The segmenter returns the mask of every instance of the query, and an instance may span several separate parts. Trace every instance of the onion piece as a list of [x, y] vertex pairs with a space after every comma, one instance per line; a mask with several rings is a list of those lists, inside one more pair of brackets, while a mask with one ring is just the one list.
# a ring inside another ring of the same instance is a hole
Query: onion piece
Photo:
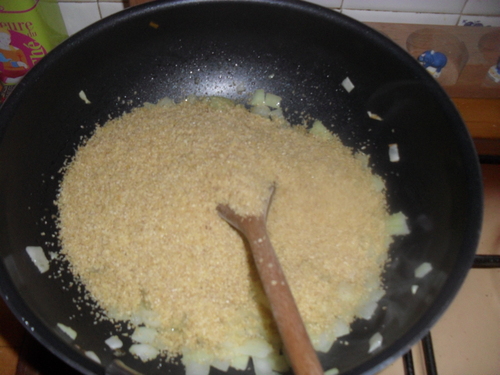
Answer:
[[211, 366], [221, 371], [226, 372], [227, 372], [230, 366], [230, 362], [229, 361], [215, 360], [211, 362]]
[[386, 188], [384, 180], [379, 176], [377, 175], [372, 175], [372, 178], [373, 184], [377, 192], [381, 192]]
[[355, 87], [351, 80], [350, 81], [349, 77], [346, 77], [342, 82], [341, 84], [348, 93], [350, 93], [354, 88]]
[[265, 99], [266, 95], [264, 90], [262, 89], [257, 89], [253, 94], [252, 99], [251, 97], [250, 105], [254, 106], [261, 105], [265, 105]]
[[244, 83], [240, 83], [236, 86], [236, 90], [238, 94], [240, 94], [244, 92], [245, 90], [246, 92], [246, 87]]
[[91, 104], [91, 103], [88, 99], [85, 92], [82, 89], [79, 93], [80, 100], [81, 98], [85, 103], [86, 104]]
[[312, 125], [313, 126], [309, 129], [309, 133], [319, 138], [326, 139], [332, 139], [333, 137], [332, 133], [328, 130], [320, 120], [315, 120]]
[[337, 368], [333, 368], [324, 372], [324, 375], [335, 375], [339, 374], [339, 370]]
[[419, 287], [418, 285], [413, 285], [412, 284], [411, 289], [412, 294], [416, 294], [417, 291]]
[[271, 114], [271, 109], [267, 106], [264, 104], [261, 104], [251, 107], [250, 112], [261, 116], [266, 118], [270, 116]]
[[73, 340], [75, 340], [77, 336], [77, 332], [71, 328], [61, 323], [57, 323], [57, 327], [68, 336]]
[[315, 350], [320, 352], [327, 353], [330, 349], [336, 339], [335, 335], [333, 333], [329, 333], [323, 332], [325, 333], [320, 334], [318, 338], [314, 340], [313, 345]]
[[49, 262], [41, 246], [27, 246], [26, 251], [32, 261], [41, 273], [43, 273], [49, 270]]
[[162, 106], [168, 107], [171, 106], [175, 105], [175, 101], [172, 99], [168, 97], [165, 97], [161, 99], [157, 102], [157, 105]]
[[231, 367], [232, 367], [237, 370], [244, 370], [248, 367], [249, 357], [248, 355], [235, 355], [231, 360]]
[[144, 362], [154, 359], [159, 355], [159, 350], [148, 344], [134, 344], [129, 348], [130, 353], [138, 357]]
[[112, 336], [105, 340], [105, 344], [109, 347], [114, 350], [121, 348], [123, 346], [123, 342], [119, 339], [119, 337], [115, 335], [116, 336]]
[[414, 273], [416, 278], [421, 278], [425, 276], [432, 270], [432, 266], [430, 263], [426, 262], [425, 262], [415, 269]]
[[389, 158], [391, 162], [399, 162], [400, 160], [398, 146], [395, 142], [394, 144], [389, 144]]
[[381, 289], [377, 289], [370, 293], [371, 294], [368, 301], [362, 306], [357, 315], [362, 318], [366, 320], [370, 320], [373, 315], [373, 314], [378, 306], [378, 303], [385, 293], [385, 291]]
[[267, 357], [267, 361], [270, 363], [272, 370], [273, 370], [279, 373], [283, 373], [287, 372], [290, 368], [290, 367], [285, 356], [274, 352]]
[[101, 364], [101, 360], [100, 359], [96, 354], [95, 352], [91, 351], [85, 351], [85, 355], [96, 362], [100, 364]]
[[369, 117], [370, 118], [375, 120], [382, 121], [382, 118], [378, 115], [369, 111], [367, 111], [367, 113]]
[[256, 358], [266, 358], [273, 350], [272, 346], [268, 342], [264, 340], [255, 339], [251, 339], [247, 341], [241, 346], [234, 349], [234, 353], [241, 354], [251, 356], [255, 359]]
[[256, 375], [273, 375], [274, 373], [271, 364], [268, 360], [267, 358], [258, 358], [254, 357], [253, 359], [253, 363], [254, 369]]
[[284, 117], [283, 110], [280, 108], [275, 108], [277, 109], [273, 109], [270, 113], [270, 117], [272, 118], [275, 118], [284, 119]]
[[281, 97], [271, 93], [266, 93], [265, 95], [265, 99], [264, 104], [272, 108], [279, 108], [281, 103], [282, 98]]
[[157, 335], [157, 331], [155, 329], [147, 327], [140, 327], [136, 328], [131, 337], [132, 340], [139, 343], [145, 344], [149, 344], [153, 343]]
[[209, 97], [208, 98], [208, 102], [209, 106], [217, 110], [222, 110], [230, 108], [235, 106], [236, 104], [235, 102], [230, 99], [224, 97], [218, 96], [211, 96]]
[[334, 329], [334, 334], [336, 338], [341, 337], [346, 335], [350, 333], [350, 329], [349, 327], [345, 322], [345, 321], [338, 319], [335, 324]]
[[185, 363], [185, 374], [188, 375], [208, 375], [210, 371], [210, 365], [208, 364], [202, 364], [192, 361], [188, 361], [190, 362]]
[[410, 232], [409, 228], [407, 224], [407, 218], [402, 212], [398, 212], [389, 216], [386, 223], [388, 233], [392, 236], [405, 235], [409, 234]]
[[383, 338], [381, 334], [377, 332], [370, 338], [369, 343], [369, 348], [368, 353], [370, 353], [380, 347], [383, 341]]

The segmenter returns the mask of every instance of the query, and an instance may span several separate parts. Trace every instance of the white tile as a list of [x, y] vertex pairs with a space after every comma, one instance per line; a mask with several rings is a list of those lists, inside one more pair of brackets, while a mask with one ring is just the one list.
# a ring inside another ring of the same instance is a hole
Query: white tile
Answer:
[[474, 16], [468, 15], [462, 15], [459, 21], [459, 25], [464, 26], [483, 26], [500, 27], [500, 16], [492, 16], [472, 15]]
[[500, 0], [468, 0], [461, 14], [468, 14], [495, 15], [500, 15]]
[[89, 25], [101, 19], [97, 2], [59, 2], [60, 9], [69, 35], [72, 35]]
[[415, 12], [430, 13], [446, 13], [450, 14], [455, 13], [460, 14], [466, 0], [344, 0], [342, 7], [344, 9], [371, 10], [390, 11]]
[[123, 10], [124, 8], [125, 10], [125, 3], [121, 2], [104, 1], [99, 1], [98, 5], [100, 10], [101, 16], [103, 18]]
[[380, 11], [353, 10], [346, 9], [342, 9], [342, 13], [361, 22], [375, 22], [396, 23], [415, 24], [438, 25], [456, 25], [459, 18], [458, 14], [423, 13], [400, 12]]
[[305, 0], [305, 1], [319, 5], [329, 8], [340, 8], [342, 4], [342, 0]]

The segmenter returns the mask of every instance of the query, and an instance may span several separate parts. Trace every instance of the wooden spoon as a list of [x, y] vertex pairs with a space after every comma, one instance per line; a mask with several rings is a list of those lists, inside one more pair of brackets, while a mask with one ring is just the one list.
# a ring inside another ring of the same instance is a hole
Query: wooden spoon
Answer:
[[267, 297], [270, 303], [271, 309], [286, 351], [292, 366], [295, 375], [323, 375], [323, 370], [309, 338], [294, 299], [268, 235], [266, 225], [267, 213], [274, 190], [273, 186], [264, 212], [258, 216], [247, 216], [243, 217], [237, 214], [227, 205], [218, 205], [217, 209], [220, 216], [236, 229], [242, 233], [247, 240], [253, 255], [256, 266]]

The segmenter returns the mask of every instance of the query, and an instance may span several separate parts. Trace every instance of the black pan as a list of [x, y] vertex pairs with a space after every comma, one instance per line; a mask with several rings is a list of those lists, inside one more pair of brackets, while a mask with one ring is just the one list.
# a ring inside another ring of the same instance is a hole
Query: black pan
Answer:
[[[48, 55], [19, 84], [0, 111], [0, 292], [12, 311], [38, 340], [70, 365], [86, 374], [102, 374], [115, 357], [103, 343], [113, 329], [109, 323], [95, 323], [87, 305], [78, 301], [81, 292], [69, 285], [73, 277], [68, 273], [57, 274], [54, 265], [46, 274], [40, 274], [24, 251], [27, 245], [41, 245], [47, 254], [59, 250], [54, 238], [56, 209], [54, 203], [62, 163], [73, 154], [81, 136], [89, 134], [96, 123], [104, 124], [107, 120], [147, 101], [154, 102], [163, 97], [181, 99], [188, 95], [221, 95], [244, 103], [256, 88], [282, 96], [286, 116], [292, 123], [300, 123], [307, 117], [320, 119], [355, 150], [362, 148], [372, 156], [370, 165], [387, 180], [390, 211], [403, 211], [409, 218], [411, 234], [396, 241], [390, 250], [392, 260], [385, 271], [386, 293], [372, 319], [355, 321], [351, 334], [342, 339], [350, 345], [335, 344], [328, 353], [319, 355], [325, 370], [336, 367], [344, 374], [373, 374], [403, 354], [430, 329], [451, 302], [470, 268], [478, 240], [482, 214], [482, 190], [477, 158], [468, 133], [452, 102], [429, 74], [408, 54], [383, 36], [363, 25], [340, 14], [305, 2], [273, 0], [267, 1], [180, 1], [156, 1], [121, 12], [93, 25], [67, 40]], [[127, 354], [119, 359], [132, 368], [146, 374], [183, 374], [183, 365], [159, 365], [156, 361], [145, 364]], [[383, 335], [383, 344], [378, 350], [368, 354], [368, 340], [376, 331]], [[57, 322], [73, 327], [79, 334], [74, 343], [56, 328]], [[415, 279], [414, 271], [423, 261], [432, 264], [432, 271], [422, 279]], [[398, 143], [401, 160], [389, 162], [388, 144]], [[348, 76], [356, 87], [349, 94], [340, 84]], [[82, 353], [93, 350], [103, 362], [101, 366]], [[380, 115], [384, 121], [379, 122], [368, 117], [367, 110]], [[82, 89], [92, 104], [87, 104], [78, 95]], [[411, 285], [419, 285], [418, 294], [411, 293]]]

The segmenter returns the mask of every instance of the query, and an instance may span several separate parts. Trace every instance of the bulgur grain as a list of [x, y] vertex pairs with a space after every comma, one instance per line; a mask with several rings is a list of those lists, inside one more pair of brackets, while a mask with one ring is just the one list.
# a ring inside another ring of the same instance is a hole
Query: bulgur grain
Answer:
[[380, 289], [380, 273], [385, 261], [389, 236], [384, 228], [387, 215], [384, 196], [369, 170], [335, 137], [324, 139], [309, 134], [299, 127], [290, 127], [251, 113], [241, 106], [215, 108], [206, 100], [188, 100], [175, 105], [149, 106], [137, 109], [98, 128], [67, 167], [58, 198], [60, 239], [64, 253], [92, 296], [112, 319], [132, 319], [148, 311], [149, 321], [158, 331], [156, 346], [173, 354], [200, 351], [218, 359], [231, 358], [231, 350], [254, 338], [267, 340], [277, 351], [280, 345], [269, 310], [250, 257], [239, 234], [217, 215], [216, 204], [228, 203], [241, 214], [258, 213], [267, 195], [269, 183], [277, 183], [268, 218], [268, 230], [313, 343], [323, 332], [333, 332], [337, 323], [350, 324], [373, 292]]

